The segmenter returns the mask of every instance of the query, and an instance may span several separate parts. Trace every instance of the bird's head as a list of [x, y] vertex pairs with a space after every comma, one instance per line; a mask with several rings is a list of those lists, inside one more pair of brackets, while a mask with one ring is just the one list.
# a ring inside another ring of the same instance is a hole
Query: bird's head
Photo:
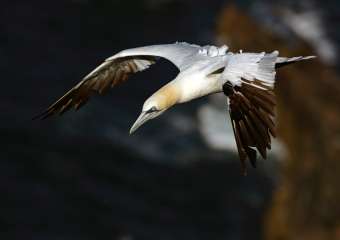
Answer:
[[166, 85], [156, 92], [144, 102], [141, 114], [140, 115], [137, 119], [133, 125], [130, 130], [130, 134], [134, 133], [138, 128], [148, 121], [155, 118], [159, 116], [172, 106], [176, 104], [178, 102], [179, 96], [179, 92], [176, 87], [171, 84], [167, 84], [169, 85]]

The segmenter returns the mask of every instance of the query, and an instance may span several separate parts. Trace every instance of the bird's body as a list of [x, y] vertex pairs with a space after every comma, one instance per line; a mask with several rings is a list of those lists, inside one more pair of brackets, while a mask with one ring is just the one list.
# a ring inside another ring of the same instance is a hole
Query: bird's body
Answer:
[[210, 76], [205, 74], [197, 68], [201, 67], [195, 65], [179, 73], [178, 75], [171, 83], [176, 85], [180, 90], [180, 94], [178, 102], [180, 103], [184, 103], [200, 97], [208, 95], [213, 93], [222, 92], [223, 83], [219, 77], [214, 75]]
[[141, 114], [132, 127], [130, 133], [134, 131], [147, 121], [158, 116], [174, 105], [187, 102], [207, 95], [222, 92], [228, 97], [229, 111], [232, 122], [238, 150], [243, 168], [245, 170], [245, 161], [248, 157], [254, 167], [256, 160], [256, 148], [265, 159], [267, 149], [271, 148], [271, 139], [270, 135], [275, 136], [275, 125], [273, 120], [274, 114], [275, 98], [273, 90], [275, 81], [275, 76], [277, 68], [291, 63], [312, 58], [313, 57], [296, 57], [290, 58], [278, 57], [278, 50], [271, 53], [245, 53], [241, 51], [237, 53], [228, 52], [228, 47], [202, 46], [179, 42], [172, 44], [156, 45], [124, 50], [107, 59], [42, 114], [38, 117], [45, 118], [54, 114], [61, 114], [73, 107], [77, 109], [85, 103], [94, 92], [102, 93], [107, 89], [127, 80], [130, 74], [145, 70], [155, 63], [159, 57], [165, 58], [174, 64], [180, 71], [176, 78], [161, 88], [145, 101]]

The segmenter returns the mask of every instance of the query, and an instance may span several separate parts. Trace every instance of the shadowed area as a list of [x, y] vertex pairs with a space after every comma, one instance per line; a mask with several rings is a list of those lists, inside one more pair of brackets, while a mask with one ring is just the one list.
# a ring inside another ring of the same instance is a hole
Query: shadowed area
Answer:
[[240, 175], [239, 161], [225, 162], [225, 153], [216, 153], [212, 162], [211, 156], [187, 157], [196, 163], [185, 166], [169, 166], [149, 162], [126, 149], [115, 146], [106, 141], [95, 141], [84, 138], [71, 138], [67, 141], [57, 138], [44, 142], [45, 136], [32, 135], [21, 130], [22, 139], [8, 139], [2, 158], [0, 169], [1, 189], [6, 198], [2, 198], [2, 205], [6, 208], [2, 211], [1, 218], [6, 224], [6, 231], [0, 234], [4, 240], [14, 235], [20, 238], [29, 236], [35, 239], [46, 239], [54, 237], [66, 239], [91, 239], [101, 237], [108, 237], [118, 239], [128, 236], [138, 239], [205, 239], [209, 238], [218, 239], [226, 234], [245, 239], [261, 232], [260, 221], [253, 222], [254, 219], [261, 219], [262, 208], [268, 200], [271, 184], [271, 180], [258, 174], [245, 178]]

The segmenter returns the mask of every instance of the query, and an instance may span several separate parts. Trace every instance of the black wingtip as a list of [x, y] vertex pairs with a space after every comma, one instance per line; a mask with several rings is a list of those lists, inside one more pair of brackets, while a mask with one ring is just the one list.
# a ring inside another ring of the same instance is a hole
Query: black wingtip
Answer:
[[44, 113], [39, 113], [41, 114], [36, 115], [30, 119], [33, 121], [40, 120], [43, 120]]
[[43, 120], [47, 118], [53, 114], [54, 113], [52, 113], [47, 110], [33, 117], [32, 118], [33, 121], [38, 120]]
[[257, 154], [256, 150], [252, 149], [253, 148], [248, 147], [247, 151], [247, 155], [250, 162], [253, 168], [256, 168], [257, 166]]
[[314, 55], [312, 55], [310, 56], [303, 57], [303, 56], [292, 58], [287, 58], [287, 60], [283, 62], [280, 62], [275, 64], [275, 68], [279, 68], [295, 63], [302, 61], [308, 60], [315, 59], [318, 57]]

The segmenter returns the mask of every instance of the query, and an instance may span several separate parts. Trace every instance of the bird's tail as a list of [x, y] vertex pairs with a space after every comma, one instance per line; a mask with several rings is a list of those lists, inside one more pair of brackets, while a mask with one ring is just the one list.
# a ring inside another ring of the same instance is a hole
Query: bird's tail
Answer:
[[310, 56], [302, 57], [304, 56], [300, 56], [298, 57], [287, 58], [285, 57], [278, 57], [276, 61], [275, 67], [278, 68], [294, 63], [301, 61], [308, 60], [316, 58], [316, 56]]

